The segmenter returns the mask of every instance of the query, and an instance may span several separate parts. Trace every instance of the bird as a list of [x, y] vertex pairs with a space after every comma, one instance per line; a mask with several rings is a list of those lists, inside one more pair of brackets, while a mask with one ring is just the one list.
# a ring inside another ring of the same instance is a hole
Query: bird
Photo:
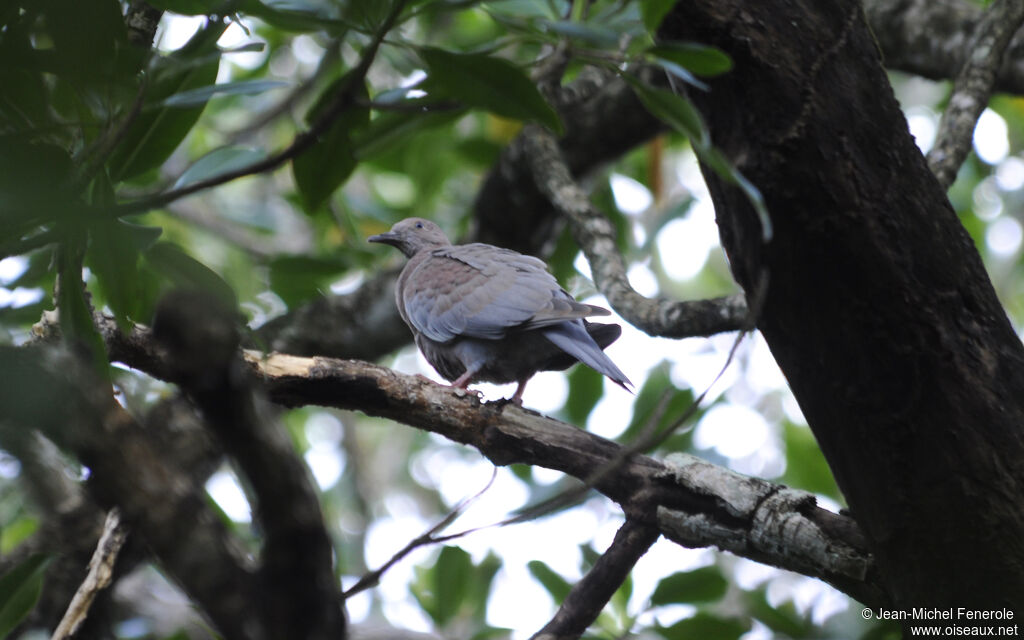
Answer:
[[560, 286], [541, 259], [484, 243], [453, 245], [436, 222], [416, 217], [398, 221], [389, 231], [366, 238], [370, 242], [392, 245], [409, 258], [396, 283], [395, 296], [399, 314], [414, 335], [415, 342], [426, 359], [451, 386], [464, 389], [475, 382], [518, 383], [511, 401], [520, 406], [527, 382], [537, 371], [564, 370], [580, 361], [629, 391], [632, 383], [602, 350], [621, 336], [620, 325], [588, 322], [585, 318], [611, 314], [602, 307], [578, 302]]

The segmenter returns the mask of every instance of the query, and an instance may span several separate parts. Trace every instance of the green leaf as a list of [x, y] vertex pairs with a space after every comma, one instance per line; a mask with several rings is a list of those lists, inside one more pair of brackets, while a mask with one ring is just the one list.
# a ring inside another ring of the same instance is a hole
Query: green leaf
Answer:
[[714, 76], [730, 71], [733, 65], [731, 58], [721, 50], [711, 46], [695, 43], [674, 41], [657, 45], [648, 49], [646, 53], [655, 58], [671, 62], [699, 75], [708, 76]]
[[474, 108], [480, 108], [511, 119], [538, 122], [561, 134], [563, 129], [559, 116], [545, 100], [535, 85], [521, 69], [507, 60], [482, 54], [460, 54], [433, 48], [421, 48], [418, 53], [428, 68], [428, 78], [423, 85], [432, 96], [436, 92], [455, 98]]
[[613, 595], [609, 602], [611, 609], [619, 614], [620, 619], [625, 619], [629, 614], [630, 609], [629, 602], [633, 592], [633, 579], [631, 574], [627, 574], [622, 583]]
[[269, 90], [288, 86], [288, 82], [269, 80], [258, 80], [258, 79], [224, 83], [201, 87], [180, 92], [167, 97], [159, 104], [163, 106], [183, 108], [205, 105], [208, 100], [218, 95], [253, 95], [263, 93]]
[[437, 616], [436, 611], [437, 607], [436, 600], [436, 595], [433, 589], [433, 568], [426, 568], [418, 566], [414, 568], [414, 579], [409, 585], [410, 592], [421, 608], [431, 619], [436, 621]]
[[221, 48], [221, 52], [224, 54], [243, 53], [248, 52], [263, 52], [267, 48], [265, 42], [249, 42], [244, 44], [228, 48]]
[[[7, 24], [0, 42], [0, 84], [4, 89], [3, 98], [0, 102], [0, 119], [6, 131], [22, 133], [57, 125], [50, 106], [51, 99], [40, 59], [44, 55], [32, 46], [33, 35], [21, 25]], [[17, 12], [17, 6], [11, 5]]]
[[589, 367], [576, 367], [568, 374], [569, 390], [565, 405], [566, 418], [572, 424], [583, 427], [588, 417], [603, 395], [603, 376]]
[[493, 0], [487, 3], [487, 8], [497, 16], [520, 19], [541, 18], [556, 18], [562, 12], [555, 3], [548, 0]]
[[552, 597], [556, 604], [564, 601], [571, 589], [571, 585], [561, 576], [541, 561], [534, 560], [527, 563], [527, 567], [529, 571], [541, 584]]
[[107, 362], [105, 345], [93, 322], [92, 310], [85, 296], [85, 287], [82, 277], [82, 272], [86, 242], [85, 234], [76, 230], [65, 230], [65, 240], [59, 243], [57, 253], [58, 286], [57, 299], [60, 327], [64, 340], [75, 348], [86, 348], [97, 371], [105, 374]]
[[558, 35], [590, 45], [602, 48], [612, 48], [618, 45], [620, 37], [620, 32], [607, 26], [587, 24], [569, 20], [549, 21], [543, 20], [538, 22], [545, 30]]
[[771, 240], [773, 233], [773, 226], [767, 206], [760, 191], [716, 148], [694, 148], [701, 161], [723, 179], [741, 189], [757, 215], [762, 229], [762, 241], [766, 243]]
[[[353, 141], [354, 156], [358, 159], [369, 159], [394, 150], [398, 145], [406, 143], [417, 133], [445, 125], [460, 117], [466, 112], [462, 109], [447, 111], [411, 111], [391, 111], [383, 113], [373, 119], [367, 127], [355, 133]], [[406, 101], [402, 104], [407, 104], [414, 101]]]
[[473, 566], [469, 554], [458, 547], [445, 546], [441, 551], [434, 568], [434, 582], [436, 598], [436, 616], [435, 620], [440, 626], [444, 626], [457, 617], [469, 592], [471, 578], [473, 571]]
[[502, 566], [502, 559], [490, 551], [487, 556], [477, 565], [475, 565], [470, 586], [466, 596], [466, 605], [474, 621], [481, 625], [486, 624], [487, 604], [492, 584], [495, 576]]
[[347, 25], [341, 20], [336, 8], [339, 3], [309, 2], [302, 0], [268, 0], [264, 3], [257, 0], [246, 0], [238, 7], [242, 13], [258, 18], [270, 25], [286, 31], [299, 32], [325, 31], [334, 36], [339, 36], [347, 30]]
[[218, 274], [202, 263], [185, 253], [178, 245], [168, 242], [158, 242], [142, 254], [143, 258], [155, 271], [177, 286], [185, 288], [199, 289], [210, 293], [234, 308], [237, 304], [233, 289]]
[[645, 0], [639, 3], [642, 18], [644, 25], [651, 34], [655, 33], [666, 15], [670, 11], [676, 0]]
[[[349, 104], [355, 103], [355, 99], [368, 100], [369, 93], [366, 81], [353, 76], [354, 71], [342, 75], [328, 84], [307, 111], [304, 118], [307, 124], [313, 125], [326, 115], [328, 111], [343, 93], [348, 93]], [[351, 117], [360, 125], [365, 125], [369, 120], [369, 111], [366, 107], [356, 108], [349, 106], [347, 110], [338, 116], [342, 118]]]
[[[337, 188], [345, 182], [358, 165], [353, 140], [356, 131], [368, 125], [370, 113], [368, 107], [351, 104], [334, 121], [316, 143], [292, 160], [293, 175], [307, 212], [313, 212], [320, 208]], [[353, 91], [344, 86], [352, 80], [348, 74], [330, 84], [307, 113], [307, 121], [316, 122], [323, 116], [340, 91]], [[356, 89], [356, 95], [363, 98], [369, 97], [366, 84], [361, 82]]]
[[10, 239], [17, 237], [32, 224], [64, 216], [72, 206], [73, 196], [67, 186], [72, 174], [72, 160], [65, 150], [55, 145], [43, 144], [31, 144], [16, 137], [0, 136], [0, 237]]
[[87, 258], [90, 265], [96, 274], [99, 286], [102, 290], [120, 328], [124, 330], [129, 328], [128, 316], [137, 317], [138, 303], [143, 297], [142, 284], [137, 267], [140, 252], [152, 246], [162, 232], [161, 228], [140, 226], [117, 220], [105, 220], [91, 225], [89, 231], [91, 241]]
[[827, 496], [842, 503], [843, 498], [830, 469], [810, 429], [805, 426], [799, 426], [785, 420], [783, 427], [783, 435], [786, 457], [786, 471], [780, 480], [787, 485]]
[[391, 12], [393, 4], [396, 0], [347, 0], [344, 15], [345, 19], [363, 30], [371, 32], [376, 31], [384, 21], [387, 15]]
[[48, 36], [53, 39], [53, 66], [58, 75], [75, 79], [79, 89], [87, 85], [84, 81], [98, 81], [91, 89], [102, 89], [111, 77], [127, 70], [117, 64], [119, 55], [129, 56], [131, 52], [127, 50], [127, 32], [121, 13], [120, 3], [115, 0], [91, 0], [85, 3], [74, 0], [46, 0], [38, 3], [45, 14]]
[[336, 189], [346, 181], [358, 164], [347, 132], [332, 128], [328, 134], [292, 161], [293, 175], [306, 211], [313, 212], [317, 210], [326, 202]]
[[578, 547], [581, 553], [580, 564], [580, 569], [582, 573], [586, 573], [590, 571], [601, 557], [602, 554], [595, 549], [592, 544], [588, 542], [579, 545]]
[[748, 594], [746, 599], [750, 614], [774, 632], [778, 636], [795, 639], [814, 637], [817, 630], [813, 622], [808, 618], [800, 615], [790, 600], [776, 607], [770, 606], [766, 594], [766, 589], [762, 588]]
[[349, 261], [339, 257], [284, 256], [275, 258], [269, 263], [269, 274], [270, 288], [291, 308], [312, 298], [324, 295], [323, 284], [327, 279], [337, 276], [350, 266]]
[[671, 91], [651, 86], [632, 76], [624, 75], [623, 77], [630, 85], [638, 97], [650, 113], [689, 138], [694, 148], [706, 149], [710, 143], [709, 135], [699, 112], [688, 99]]
[[27, 429], [38, 428], [58, 438], [67, 431], [66, 425], [75, 411], [80, 410], [81, 390], [69, 376], [59, 376], [42, 365], [38, 355], [22, 347], [0, 346], [0, 377], [4, 382], [0, 387], [0, 418], [5, 424]]
[[750, 629], [749, 627], [736, 620], [727, 619], [704, 613], [699, 613], [692, 617], [684, 619], [668, 627], [656, 627], [655, 631], [664, 638], [668, 640], [693, 640], [698, 638], [702, 640], [736, 640]]
[[201, 157], [184, 172], [174, 184], [175, 189], [244, 167], [260, 161], [266, 158], [266, 152], [261, 149], [233, 146], [228, 146], [216, 149]]
[[[666, 394], [670, 394], [669, 399], [657, 424], [657, 430], [662, 430], [690, 410], [694, 400], [694, 395], [691, 389], [677, 390], [669, 377], [669, 363], [665, 361], [653, 368], [637, 394], [632, 417], [630, 423], [619, 441], [631, 442], [649, 427]], [[699, 409], [690, 419], [693, 424], [697, 422], [704, 409]], [[682, 450], [676, 441], [674, 450]], [[689, 440], [689, 432], [685, 433], [687, 443]]]
[[4, 637], [22, 621], [33, 609], [41, 593], [44, 575], [51, 558], [45, 554], [34, 554], [14, 567], [0, 578], [0, 638]]
[[[513, 630], [509, 628], [500, 628], [487, 626], [482, 629], [471, 636], [470, 636], [469, 640], [505, 640], [513, 636]], [[481, 615], [485, 613], [485, 611], [481, 611]]]
[[576, 257], [580, 252], [579, 246], [574, 239], [568, 225], [564, 231], [558, 236], [555, 247], [547, 261], [552, 273], [559, 282], [566, 282], [576, 275], [575, 262]]
[[5, 525], [0, 532], [0, 553], [7, 555], [19, 545], [35, 533], [39, 527], [39, 521], [34, 517], [23, 516]]
[[689, 100], [668, 90], [652, 87], [633, 77], [625, 74], [624, 78], [650, 113], [689, 138], [695, 153], [702, 162], [724, 180], [741, 189], [757, 215], [762, 226], [762, 240], [767, 243], [773, 235], [773, 227], [767, 206], [760, 191], [716, 148], [712, 147], [709, 134], [700, 114]]
[[[190, 108], [158, 107], [144, 109], [132, 123], [107, 162], [111, 180], [116, 183], [139, 175], [162, 164], [180, 144], [196, 123], [205, 107], [205, 103]], [[227, 26], [219, 23], [209, 23], [206, 27], [198, 31], [186, 45], [167, 58], [160, 58], [154, 64], [150, 74], [153, 79], [146, 96], [146, 105], [158, 105], [171, 96], [214, 85], [219, 68], [220, 52], [216, 45], [216, 40]]]
[[678, 603], [701, 603], [717, 601], [724, 596], [728, 588], [728, 583], [717, 566], [707, 566], [692, 571], [675, 573], [661, 580], [656, 587], [651, 597], [651, 604], [655, 606]]
[[148, 0], [148, 4], [156, 8], [182, 15], [209, 15], [215, 13], [224, 6], [223, 0]]
[[687, 83], [703, 91], [710, 91], [709, 85], [697, 78], [693, 73], [681, 66], [673, 62], [663, 59], [653, 58], [653, 63], [661, 67], [669, 73]]

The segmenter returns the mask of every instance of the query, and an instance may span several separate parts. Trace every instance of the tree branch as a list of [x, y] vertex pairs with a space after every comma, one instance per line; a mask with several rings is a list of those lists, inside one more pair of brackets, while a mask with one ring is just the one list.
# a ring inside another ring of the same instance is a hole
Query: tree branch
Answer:
[[[35, 511], [39, 514], [40, 528], [33, 536], [0, 559], [0, 575], [35, 553], [45, 552], [56, 556], [47, 571], [44, 588], [30, 616], [21, 628], [55, 628], [80, 585], [80, 575], [93, 553], [102, 529], [104, 514], [87, 493], [84, 486], [75, 479], [77, 471], [71, 467], [55, 444], [37, 431], [26, 429], [5, 429], [0, 426], [0, 446], [19, 460], [21, 467], [20, 478]], [[86, 631], [104, 617], [105, 602], [95, 605]]]
[[638, 560], [661, 535], [657, 529], [628, 518], [616, 534], [612, 543], [587, 574], [574, 585], [554, 616], [531, 640], [570, 640], [580, 637], [589, 625], [593, 623], [605, 605], [624, 581]]
[[0, 389], [0, 435], [8, 436], [9, 431], [39, 428], [58, 444], [71, 451], [90, 469], [90, 490], [104, 506], [120, 506], [125, 521], [142, 537], [166, 570], [178, 582], [226, 637], [265, 639], [252, 615], [254, 597], [253, 580], [243, 555], [219, 515], [210, 508], [202, 488], [195, 485], [188, 474], [170, 464], [163, 451], [153, 447], [145, 432], [113, 398], [108, 383], [98, 379], [94, 371], [66, 351], [46, 345], [21, 349], [5, 348], [0, 357], [7, 382]]
[[107, 588], [112, 582], [115, 564], [128, 533], [115, 507], [107, 515], [103, 532], [97, 544], [95, 552], [90, 561], [88, 574], [73, 598], [64, 617], [53, 634], [51, 640], [65, 640], [74, 636], [88, 615], [92, 604], [98, 594]]
[[[827, 581], [865, 604], [883, 603], [888, 600], [878, 584], [875, 567], [856, 522], [847, 516], [834, 514], [816, 506], [814, 496], [765, 481], [746, 477], [693, 458], [680, 463], [662, 462], [644, 455], [623, 456], [623, 446], [561, 422], [504, 402], [482, 403], [472, 394], [365, 362], [245, 351], [243, 357], [261, 381], [270, 400], [287, 407], [317, 405], [360, 411], [368, 415], [387, 418], [472, 446], [497, 465], [524, 463], [558, 470], [585, 481], [598, 469], [622, 459], [611, 472], [598, 478], [594, 488], [621, 505], [628, 516], [657, 527], [671, 539], [688, 546], [716, 546], [770, 565], [795, 571]], [[112, 359], [159, 377], [173, 374], [151, 343], [150, 331], [138, 327], [128, 336], [122, 335], [111, 321], [103, 333]], [[788, 497], [769, 511], [737, 508], [736, 504], [758, 504], [776, 493]], [[680, 533], [679, 517], [708, 530], [699, 539]], [[762, 523], [801, 523], [798, 528], [772, 527]], [[800, 520], [785, 520], [785, 514], [800, 514]]]
[[313, 300], [267, 323], [256, 330], [253, 343], [267, 350], [279, 351], [302, 355], [323, 355], [375, 360], [411, 342], [412, 336], [398, 314], [394, 301], [394, 287], [398, 270], [389, 270], [370, 277], [353, 293], [342, 295], [333, 295]]
[[314, 251], [313, 232], [306, 217], [295, 211], [289, 211], [281, 232], [274, 235], [259, 232], [247, 226], [221, 216], [215, 208], [210, 206], [203, 199], [178, 202], [172, 207], [168, 207], [168, 211], [172, 216], [206, 230], [255, 257], [268, 259], [280, 254], [309, 254]]
[[573, 234], [590, 263], [596, 286], [607, 298], [612, 307], [626, 320], [649, 335], [676, 338], [710, 335], [742, 328], [747, 318], [747, 309], [744, 297], [739, 295], [709, 300], [686, 302], [646, 298], [635, 291], [628, 281], [625, 262], [617, 247], [614, 227], [592, 204], [586, 194], [576, 183], [553, 135], [539, 126], [529, 124], [522, 133], [525, 155], [536, 186], [558, 212], [569, 220]]
[[450, 534], [438, 535], [463, 513], [467, 507], [478, 499], [491, 487], [496, 476], [496, 467], [492, 473], [492, 477], [485, 487], [475, 494], [463, 500], [453, 508], [438, 522], [423, 533], [410, 541], [401, 549], [395, 553], [384, 563], [377, 568], [367, 572], [351, 587], [345, 590], [344, 594], [346, 598], [379, 584], [380, 578], [392, 567], [406, 557], [413, 551], [423, 546], [441, 543], [464, 536], [477, 530], [472, 529]]
[[310, 474], [285, 431], [272, 419], [273, 413], [255, 386], [237, 353], [239, 339], [233, 313], [203, 293], [173, 292], [160, 301], [154, 320], [153, 337], [167, 352], [173, 378], [198, 406], [250, 484], [257, 499], [254, 512], [265, 535], [259, 572], [260, 617], [269, 638], [300, 637], [312, 640], [344, 637], [345, 627], [340, 587], [333, 570], [333, 550]]
[[129, 4], [125, 13], [125, 22], [128, 29], [128, 38], [133, 45], [147, 49], [151, 47], [164, 10], [156, 8], [141, 0], [132, 0]]
[[[716, 477], [713, 488], [681, 477], [675, 467], [643, 455], [623, 456], [623, 446], [574, 427], [505, 402], [482, 403], [472, 394], [362, 361], [263, 353], [249, 350], [242, 353], [272, 401], [287, 407], [318, 405], [360, 411], [368, 415], [387, 418], [473, 446], [497, 465], [525, 463], [562, 471], [584, 481], [593, 477], [595, 469], [607, 467], [613, 470], [597, 478], [594, 488], [621, 505], [630, 516], [651, 524], [662, 522], [659, 506], [677, 510], [703, 520], [713, 531], [696, 546], [715, 545], [762, 562], [826, 580], [866, 604], [886, 601], [874, 575], [874, 562], [866, 551], [857, 525], [850, 517], [837, 515], [814, 506], [813, 495], [797, 492], [805, 502], [786, 504], [799, 509], [810, 524], [803, 532], [820, 530], [818, 545], [844, 551], [825, 558], [821, 566], [809, 568], [811, 553], [790, 549], [797, 539], [790, 530], [769, 534], [755, 531], [753, 521], [724, 506], [759, 486], [757, 501], [788, 488], [721, 469], [721, 476], [709, 473], [719, 468], [709, 464], [693, 477]], [[112, 359], [160, 378], [174, 380], [175, 374], [152, 343], [151, 331], [139, 326], [125, 337], [111, 320], [99, 324]], [[799, 538], [801, 546], [810, 539]]]
[[944, 189], [948, 189], [955, 179], [958, 171], [972, 146], [973, 134], [978, 118], [986, 107], [993, 90], [998, 70], [1009, 42], [1024, 20], [1024, 3], [1020, 0], [996, 0], [986, 11], [983, 18], [978, 22], [970, 49], [970, 55], [957, 75], [952, 96], [940, 122], [937, 138], [927, 157], [929, 165]]
[[[852, 519], [814, 507], [814, 496], [754, 478], [748, 478], [695, 459], [676, 466], [637, 454], [625, 460], [615, 471], [597, 480], [596, 489], [621, 505], [628, 516], [657, 527], [678, 542], [688, 544], [661, 509], [682, 513], [705, 523], [707, 532], [696, 546], [714, 545], [765, 563], [823, 579], [866, 604], [887, 601], [877, 584], [873, 562]], [[582, 480], [621, 455], [622, 446], [561, 422], [503, 402], [481, 404], [474, 395], [364, 362], [245, 352], [246, 361], [257, 370], [273, 400], [285, 406], [319, 405], [361, 410], [368, 415], [389, 418], [475, 447], [496, 465], [523, 463], [559, 470]], [[736, 509], [735, 503], [754, 504], [782, 491], [802, 498], [774, 505], [771, 519], [766, 511]], [[804, 515], [799, 530], [766, 526], [751, 518], [774, 523], [788, 510]], [[797, 548], [812, 543], [815, 550]], [[818, 553], [817, 549], [830, 549], [830, 554]], [[713, 476], [715, 483], [703, 481]]]
[[[849, 587], [856, 588], [874, 569], [866, 565], [858, 548], [866, 548], [867, 543], [851, 519], [818, 508], [811, 494], [742, 475], [688, 454], [676, 453], [668, 456], [665, 462], [673, 479], [689, 489], [718, 497], [726, 513], [735, 518], [739, 526], [728, 523], [725, 518], [713, 523], [703, 514], [686, 513], [669, 507], [658, 507], [658, 525], [667, 538], [687, 547], [713, 546], [761, 562], [778, 566], [778, 556], [784, 556], [787, 569], [821, 578], [852, 596]], [[855, 540], [857, 547], [832, 544], [834, 538]], [[807, 571], [824, 571], [828, 577], [812, 574]]]
[[[964, 65], [972, 50], [969, 45], [974, 39], [986, 10], [980, 5], [962, 0], [865, 0], [864, 5], [869, 24], [883, 53], [886, 68], [907, 72], [934, 80], [943, 80], [955, 78]], [[1024, 95], [1024, 35], [1012, 38], [1003, 61], [998, 67], [994, 88], [998, 91]]]
[[[649, 114], [625, 83], [607, 71], [587, 67], [570, 83], [551, 97], [567, 129], [558, 143], [572, 175], [577, 177], [587, 174], [666, 129], [661, 122]], [[558, 213], [539, 189], [534, 179], [527, 138], [521, 133], [502, 153], [497, 163], [485, 179], [474, 203], [475, 228], [470, 240], [498, 245], [529, 254], [542, 256], [549, 253], [561, 224]]]

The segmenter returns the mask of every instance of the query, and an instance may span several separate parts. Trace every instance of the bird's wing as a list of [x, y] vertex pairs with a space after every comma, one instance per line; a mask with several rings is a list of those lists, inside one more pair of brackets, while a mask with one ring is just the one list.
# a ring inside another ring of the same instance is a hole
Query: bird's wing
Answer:
[[407, 317], [416, 330], [435, 341], [445, 342], [460, 336], [488, 339], [500, 339], [513, 329], [531, 329], [607, 312], [600, 308], [578, 303], [561, 288], [540, 259], [484, 244], [469, 244], [435, 249], [405, 277], [401, 294]]

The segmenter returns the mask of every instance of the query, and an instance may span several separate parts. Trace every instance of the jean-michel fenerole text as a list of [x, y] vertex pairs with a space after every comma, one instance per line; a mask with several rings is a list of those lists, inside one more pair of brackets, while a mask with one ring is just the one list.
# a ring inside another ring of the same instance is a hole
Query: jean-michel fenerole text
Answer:
[[965, 621], [973, 620], [977, 621], [986, 620], [1012, 620], [1014, 616], [1014, 611], [1004, 608], [985, 610], [980, 610], [963, 607], [935, 608], [918, 607], [904, 610], [886, 609], [874, 609], [872, 612], [875, 619], [885, 620], [906, 621], [911, 620], [932, 621], [936, 620]]

